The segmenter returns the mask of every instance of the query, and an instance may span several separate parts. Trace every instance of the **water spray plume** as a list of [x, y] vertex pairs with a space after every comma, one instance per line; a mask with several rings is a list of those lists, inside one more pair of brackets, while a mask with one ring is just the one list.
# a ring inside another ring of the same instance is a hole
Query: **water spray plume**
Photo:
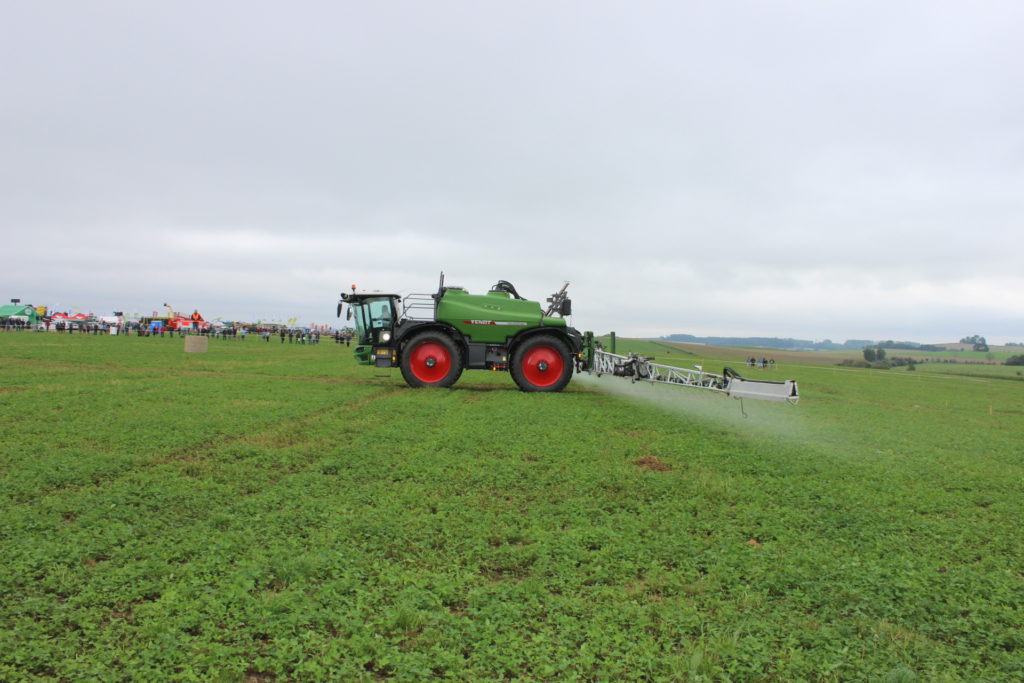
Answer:
[[575, 379], [589, 389], [633, 401], [645, 403], [669, 414], [728, 428], [737, 432], [769, 434], [789, 441], [800, 440], [798, 435], [802, 430], [797, 427], [801, 421], [800, 415], [787, 406], [778, 403], [752, 402], [743, 407], [740, 401], [720, 395], [710, 395], [700, 391], [642, 382], [629, 382], [613, 377], [599, 377], [581, 372]]

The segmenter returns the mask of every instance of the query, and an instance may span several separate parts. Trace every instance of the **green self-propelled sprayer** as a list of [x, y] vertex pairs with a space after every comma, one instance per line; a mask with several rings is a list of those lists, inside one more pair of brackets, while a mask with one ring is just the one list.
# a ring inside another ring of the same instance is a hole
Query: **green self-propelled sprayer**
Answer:
[[402, 295], [389, 292], [355, 290], [342, 294], [337, 310], [340, 317], [345, 303], [349, 304], [347, 315], [354, 323], [357, 340], [355, 355], [357, 363], [385, 368], [399, 367], [406, 382], [413, 387], [450, 387], [466, 368], [509, 372], [521, 391], [561, 392], [571, 378], [573, 371], [630, 378], [637, 381], [685, 386], [716, 391], [733, 397], [797, 403], [798, 391], [795, 379], [778, 382], [746, 379], [727, 366], [720, 375], [705, 372], [699, 366], [692, 370], [654, 363], [651, 358], [631, 353], [622, 356], [603, 348], [591, 332], [582, 333], [568, 325], [565, 317], [571, 315], [571, 302], [566, 293], [568, 282], [547, 300], [546, 310], [539, 302], [523, 299], [512, 284], [501, 279], [484, 295], [471, 295], [463, 287], [445, 286], [443, 273], [436, 293]]

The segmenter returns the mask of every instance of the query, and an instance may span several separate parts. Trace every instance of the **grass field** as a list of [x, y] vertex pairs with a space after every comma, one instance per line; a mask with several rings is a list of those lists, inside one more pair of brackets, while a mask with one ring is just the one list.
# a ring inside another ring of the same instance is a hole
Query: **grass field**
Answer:
[[562, 395], [523, 394], [505, 373], [470, 372], [451, 390], [409, 390], [398, 373], [357, 367], [345, 347], [212, 340], [207, 354], [183, 354], [181, 340], [0, 333], [0, 680], [190, 680], [215, 681], [491, 679], [1020, 681], [1024, 674], [1024, 385], [1015, 374], [960, 376], [920, 365], [916, 372], [837, 368], [827, 355], [784, 356], [773, 371], [742, 368], [748, 350], [619, 341], [662, 362], [701, 363], [715, 373], [726, 363], [753, 377], [800, 380], [800, 406], [744, 402], [690, 389], [633, 384], [617, 378], [577, 378]]

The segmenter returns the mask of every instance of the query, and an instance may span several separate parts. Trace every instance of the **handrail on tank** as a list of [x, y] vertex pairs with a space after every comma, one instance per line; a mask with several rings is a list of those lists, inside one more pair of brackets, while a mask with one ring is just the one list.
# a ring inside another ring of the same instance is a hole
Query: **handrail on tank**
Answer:
[[402, 318], [412, 320], [430, 321], [435, 319], [437, 301], [432, 294], [418, 293], [412, 293], [403, 298], [402, 302], [403, 308]]

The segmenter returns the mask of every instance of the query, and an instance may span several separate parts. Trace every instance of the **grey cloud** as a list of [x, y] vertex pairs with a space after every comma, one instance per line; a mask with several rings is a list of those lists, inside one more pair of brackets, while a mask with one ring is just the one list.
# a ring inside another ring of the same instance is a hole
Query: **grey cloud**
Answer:
[[[0, 31], [0, 67], [6, 96], [0, 112], [0, 218], [14, 248], [46, 247], [47, 258], [69, 266], [55, 269], [16, 264], [4, 278], [16, 296], [108, 306], [168, 298], [236, 318], [287, 312], [319, 322], [348, 282], [411, 291], [432, 289], [440, 269], [477, 290], [505, 277], [539, 298], [572, 279], [579, 325], [620, 331], [788, 334], [817, 337], [928, 336], [931, 341], [977, 332], [1013, 340], [1021, 336], [1022, 308], [999, 293], [1024, 285], [1019, 264], [1024, 134], [1023, 62], [1017, 58], [1023, 10], [1014, 4], [904, 3], [716, 3], [695, 7], [676, 3], [358, 4], [307, 2], [230, 4], [183, 2], [160, 6], [123, 2], [65, 3], [8, 6]], [[85, 268], [82, 255], [103, 265]]]

